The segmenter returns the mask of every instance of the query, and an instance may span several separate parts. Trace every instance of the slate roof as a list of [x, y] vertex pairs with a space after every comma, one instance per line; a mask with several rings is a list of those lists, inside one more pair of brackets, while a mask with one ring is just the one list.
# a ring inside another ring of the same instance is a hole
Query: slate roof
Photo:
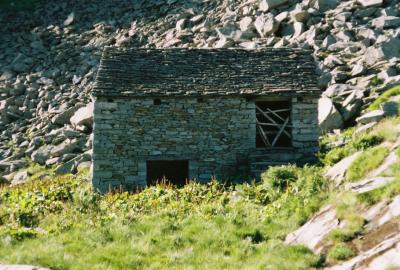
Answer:
[[162, 49], [105, 47], [92, 95], [98, 97], [129, 96], [186, 96], [213, 95], [253, 95], [257, 96], [294, 95], [319, 95], [320, 91], [317, 86], [317, 76], [315, 72], [315, 63], [311, 51], [291, 48], [267, 48], [250, 50], [242, 49], [198, 49], [176, 48]]

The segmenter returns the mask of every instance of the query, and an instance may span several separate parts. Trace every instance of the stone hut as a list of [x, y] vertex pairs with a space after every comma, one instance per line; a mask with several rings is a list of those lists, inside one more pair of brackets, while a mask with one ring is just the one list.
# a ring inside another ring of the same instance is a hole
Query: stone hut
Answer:
[[182, 48], [160, 49], [136, 48], [132, 49], [107, 47], [103, 53], [93, 93], [94, 103], [94, 130], [92, 179], [94, 186], [103, 191], [121, 186], [127, 190], [152, 184], [164, 177], [178, 185], [184, 184], [186, 180], [208, 181], [213, 178], [225, 179], [244, 172], [258, 177], [260, 172], [269, 165], [304, 162], [313, 157], [318, 149], [317, 101], [321, 93], [317, 86], [314, 60], [310, 51], [288, 48], [270, 48], [249, 50], [241, 49], [192, 49]]

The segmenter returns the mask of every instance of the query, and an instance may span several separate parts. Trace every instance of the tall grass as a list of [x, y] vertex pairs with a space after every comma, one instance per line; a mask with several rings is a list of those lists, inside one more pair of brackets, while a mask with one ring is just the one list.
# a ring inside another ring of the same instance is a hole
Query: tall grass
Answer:
[[378, 167], [383, 161], [389, 152], [388, 148], [384, 146], [377, 146], [366, 150], [353, 161], [348, 170], [346, 174], [347, 180], [352, 181], [358, 180], [365, 176], [369, 172]]
[[[137, 194], [120, 193], [103, 196], [93, 192], [84, 175], [77, 177], [68, 175], [42, 181], [33, 180], [19, 187], [0, 189], [0, 261], [10, 263], [27, 263], [45, 266], [54, 269], [276, 269], [311, 269], [321, 265], [321, 258], [302, 246], [287, 246], [282, 243], [285, 235], [306, 221], [320, 206], [326, 196], [326, 185], [319, 168], [287, 166], [278, 168], [280, 173], [269, 172], [275, 179], [264, 178], [264, 182], [257, 184], [245, 184], [229, 186], [213, 182], [206, 185], [191, 183], [180, 189], [163, 186], [150, 187]], [[270, 181], [278, 181], [279, 174], [283, 178], [291, 174], [291, 180], [286, 183], [283, 189], [279, 186], [271, 188]]]

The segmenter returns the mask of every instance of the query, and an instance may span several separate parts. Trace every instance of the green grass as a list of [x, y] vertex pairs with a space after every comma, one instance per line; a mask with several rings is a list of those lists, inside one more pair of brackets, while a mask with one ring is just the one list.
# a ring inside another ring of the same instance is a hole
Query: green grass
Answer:
[[350, 192], [345, 192], [337, 194], [332, 194], [330, 200], [332, 204], [336, 207], [336, 217], [346, 224], [343, 228], [338, 228], [331, 231], [327, 238], [335, 243], [347, 242], [355, 238], [363, 229], [365, 221], [359, 214], [357, 209], [360, 207], [360, 201], [358, 200], [356, 195]]
[[333, 262], [345, 260], [350, 258], [354, 256], [354, 252], [353, 251], [348, 245], [341, 243], [332, 247], [329, 251], [327, 256], [328, 260], [329, 261]]
[[380, 109], [380, 105], [385, 102], [389, 100], [390, 97], [400, 95], [400, 85], [398, 85], [386, 91], [375, 100], [368, 108], [369, 111]]
[[400, 194], [400, 173], [395, 180], [389, 184], [385, 186], [375, 190], [357, 195], [357, 199], [361, 202], [370, 205], [372, 205], [378, 202], [383, 199], [386, 199], [391, 198], [398, 194]]
[[378, 167], [383, 161], [389, 152], [388, 148], [384, 146], [377, 146], [366, 150], [353, 161], [348, 170], [346, 174], [347, 180], [352, 181], [358, 180], [365, 176], [369, 172]]
[[[137, 194], [124, 193], [100, 195], [92, 191], [86, 175], [76, 177], [69, 175], [38, 181], [36, 177], [24, 185], [15, 187], [4, 187], [0, 189], [0, 260], [4, 263], [28, 263], [56, 269], [312, 269], [322, 265], [322, 258], [303, 246], [287, 246], [282, 243], [285, 235], [304, 223], [321, 206], [327, 195], [326, 183], [321, 174], [321, 168], [285, 166], [265, 174], [277, 177], [291, 176], [291, 181], [275, 179], [256, 184], [244, 184], [228, 186], [214, 182], [204, 185], [196, 183], [191, 183], [180, 189], [162, 186], [148, 188]], [[284, 189], [279, 186], [271, 188], [270, 181], [285, 182]], [[41, 170], [35, 167], [30, 170], [35, 175]]]
[[354, 138], [346, 138], [349, 142], [343, 146], [339, 147], [334, 147], [328, 151], [320, 153], [320, 158], [323, 163], [327, 165], [333, 165], [335, 164], [344, 158], [358, 151], [362, 151], [377, 145], [384, 141], [385, 139], [381, 133], [376, 132], [372, 133], [363, 133], [352, 137]]

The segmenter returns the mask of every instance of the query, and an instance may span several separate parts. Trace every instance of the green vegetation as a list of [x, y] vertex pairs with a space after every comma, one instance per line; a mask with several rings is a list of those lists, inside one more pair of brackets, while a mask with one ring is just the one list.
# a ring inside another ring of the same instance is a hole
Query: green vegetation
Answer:
[[[0, 257], [2, 262], [41, 265], [55, 270], [80, 269], [310, 269], [322, 267], [325, 259], [330, 263], [354, 257], [354, 241], [364, 230], [365, 220], [359, 214], [364, 207], [385, 198], [391, 198], [400, 193], [400, 165], [396, 162], [386, 174], [397, 177], [394, 182], [374, 191], [361, 194], [332, 190], [322, 175], [324, 167], [310, 166], [299, 167], [292, 165], [272, 167], [264, 173], [259, 183], [223, 184], [213, 181], [207, 184], [191, 183], [180, 189], [161, 185], [148, 188], [138, 193], [121, 193], [101, 195], [93, 191], [88, 179], [88, 171], [76, 175], [55, 176], [52, 170], [35, 164], [28, 168], [29, 181], [19, 187], [0, 187]], [[369, 131], [356, 134], [352, 128], [339, 135], [327, 136], [322, 139], [320, 156], [323, 163], [330, 165], [357, 151], [364, 151], [351, 165], [347, 175], [348, 180], [353, 181], [361, 178], [380, 165], [389, 152], [388, 142], [394, 142], [400, 135], [400, 117], [383, 120]], [[336, 208], [337, 217], [344, 225], [330, 232], [326, 239], [329, 250], [320, 257], [303, 246], [288, 246], [282, 243], [287, 234], [306, 222], [311, 215], [327, 202]], [[400, 149], [395, 151], [400, 158]]]
[[330, 200], [332, 204], [336, 206], [337, 216], [345, 225], [343, 228], [335, 229], [331, 231], [328, 238], [335, 243], [340, 243], [349, 241], [353, 239], [362, 231], [365, 221], [358, 213], [357, 209], [360, 207], [360, 203], [357, 199], [356, 195], [350, 192], [344, 192], [346, 193], [333, 194]]
[[385, 198], [391, 198], [398, 194], [400, 194], [400, 173], [398, 173], [396, 178], [393, 182], [378, 189], [368, 192], [357, 195], [357, 199], [361, 202], [370, 205], [374, 204]]
[[[56, 177], [49, 171], [45, 173], [52, 178], [45, 180], [32, 180], [21, 186], [0, 188], [0, 259], [7, 263], [27, 263], [45, 266], [54, 269], [235, 269], [309, 269], [321, 266], [321, 258], [302, 246], [287, 246], [282, 243], [285, 235], [306, 221], [309, 216], [318, 209], [326, 197], [327, 188], [319, 167], [307, 167], [283, 166], [266, 172], [262, 183], [229, 186], [213, 182], [206, 184], [191, 183], [180, 189], [166, 186], [159, 186], [148, 188], [137, 194], [120, 193], [103, 196], [93, 192], [87, 180], [87, 174], [82, 174], [77, 177], [69, 175]], [[32, 177], [39, 177], [39, 167], [32, 167]]]
[[398, 85], [386, 91], [373, 102], [368, 108], [369, 111], [375, 110], [379, 109], [381, 104], [389, 100], [390, 97], [400, 95], [400, 85]]
[[352, 181], [359, 180], [369, 172], [374, 169], [378, 167], [383, 161], [389, 152], [388, 148], [384, 146], [377, 146], [366, 150], [353, 161], [348, 170], [346, 176], [347, 180]]
[[344, 138], [349, 142], [341, 147], [334, 148], [329, 151], [325, 150], [329, 147], [325, 146], [320, 153], [320, 158], [323, 163], [327, 165], [334, 165], [342, 159], [358, 151], [361, 151], [377, 145], [384, 141], [383, 135], [378, 133], [363, 133], [356, 136], [348, 137], [352, 135], [348, 134], [344, 134]]
[[336, 261], [345, 260], [354, 256], [354, 252], [352, 250], [348, 245], [341, 243], [334, 246], [329, 250], [328, 255], [328, 261], [334, 262]]

